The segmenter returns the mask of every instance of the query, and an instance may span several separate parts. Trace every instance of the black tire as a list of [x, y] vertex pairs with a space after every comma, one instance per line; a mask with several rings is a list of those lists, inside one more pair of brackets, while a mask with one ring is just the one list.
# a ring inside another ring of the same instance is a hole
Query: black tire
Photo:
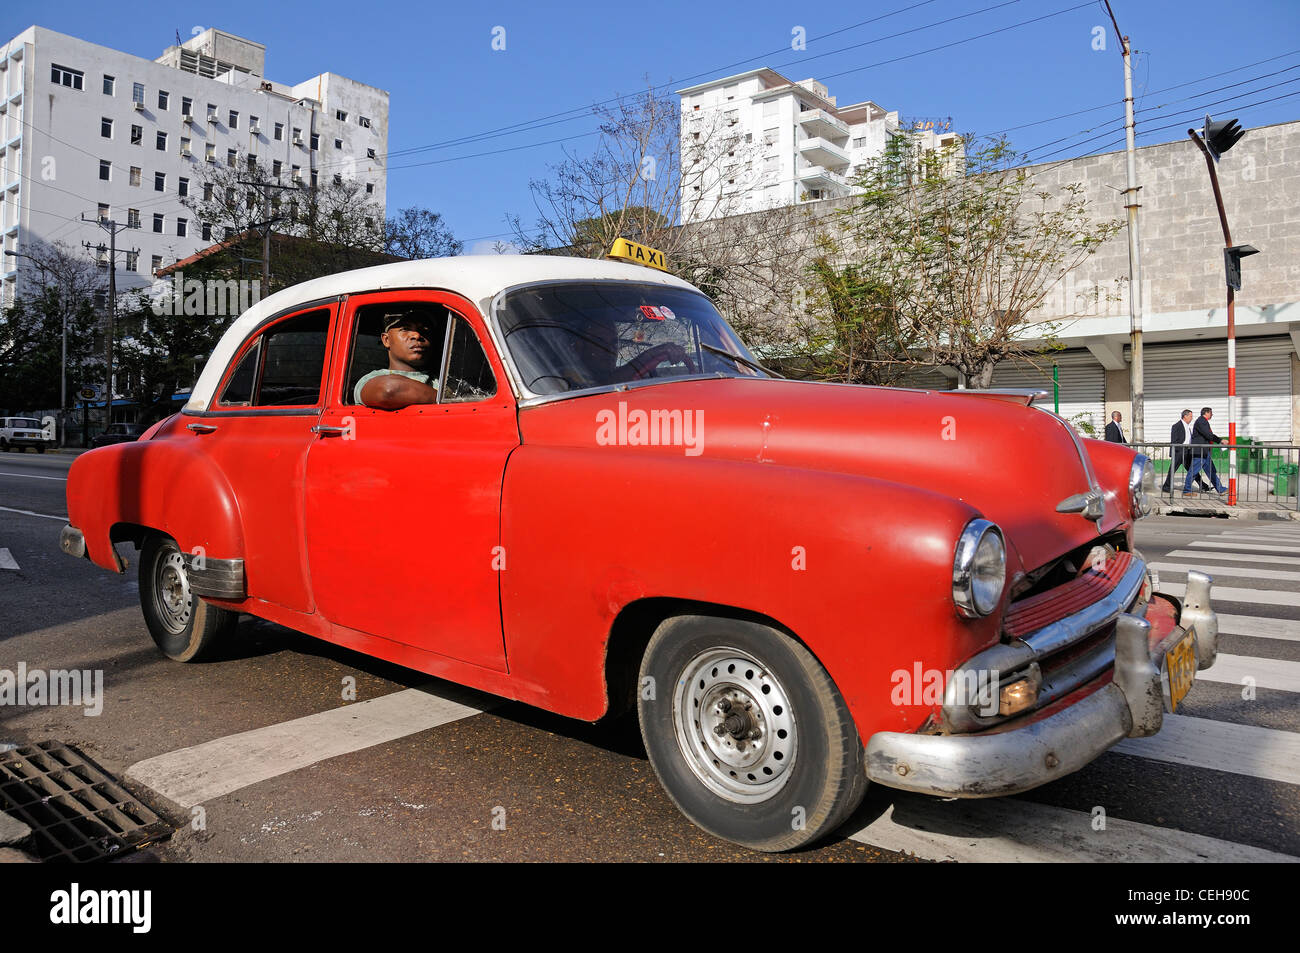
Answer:
[[10, 452], [11, 448], [10, 444], [4, 440], [0, 440], [0, 449], [7, 453]]
[[41, 445], [36, 448], [38, 453], [42, 454], [47, 451], [46, 450], [45, 446]]
[[234, 630], [238, 620], [238, 613], [210, 605], [189, 591], [189, 581], [181, 551], [173, 539], [163, 536], [152, 536], [146, 542], [142, 550], [138, 573], [141, 606], [146, 624], [156, 645], [168, 658], [183, 662], [200, 661], [211, 656], [224, 639]]
[[650, 641], [642, 661], [638, 713], [647, 753], [661, 784], [684, 815], [707, 832], [752, 849], [774, 852], [796, 849], [832, 832], [857, 808], [867, 788], [863, 747], [847, 707], [825, 669], [801, 643], [766, 625], [721, 617], [681, 616], [662, 622]]

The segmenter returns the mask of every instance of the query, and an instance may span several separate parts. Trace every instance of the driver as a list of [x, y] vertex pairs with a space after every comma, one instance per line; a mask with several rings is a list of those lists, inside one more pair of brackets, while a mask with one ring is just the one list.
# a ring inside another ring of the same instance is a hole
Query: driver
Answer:
[[414, 404], [436, 403], [438, 394], [439, 381], [425, 370], [433, 351], [431, 325], [424, 316], [407, 312], [385, 314], [380, 341], [389, 353], [389, 367], [370, 372], [358, 380], [354, 389], [354, 398], [360, 403], [372, 408], [394, 410]]

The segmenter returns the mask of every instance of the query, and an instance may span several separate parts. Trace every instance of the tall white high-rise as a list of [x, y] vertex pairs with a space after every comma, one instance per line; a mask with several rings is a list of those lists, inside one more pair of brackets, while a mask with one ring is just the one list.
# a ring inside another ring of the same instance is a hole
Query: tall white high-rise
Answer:
[[957, 143], [957, 135], [942, 127], [916, 128], [910, 123], [900, 124], [900, 115], [869, 100], [840, 107], [825, 85], [812, 78], [794, 82], [772, 69], [762, 68], [678, 90], [681, 101], [681, 205], [683, 222], [849, 195], [851, 178], [864, 161], [883, 152], [890, 136], [904, 131], [920, 137], [922, 148], [936, 149]]
[[23, 281], [36, 275], [35, 264], [24, 257], [35, 240], [99, 244], [108, 238], [94, 220], [107, 218], [131, 227], [118, 236], [118, 247], [140, 251], [117, 256], [117, 284], [121, 290], [149, 284], [154, 271], [220, 239], [181, 202], [199, 182], [197, 171], [205, 163], [243, 164], [253, 157], [286, 185], [296, 181], [307, 187], [335, 174], [364, 183], [366, 198], [385, 208], [388, 92], [327, 72], [292, 86], [264, 77], [265, 45], [214, 29], [205, 30], [180, 46], [171, 46], [154, 62], [33, 25], [0, 49], [0, 245], [19, 255], [0, 257], [0, 304], [10, 304]]

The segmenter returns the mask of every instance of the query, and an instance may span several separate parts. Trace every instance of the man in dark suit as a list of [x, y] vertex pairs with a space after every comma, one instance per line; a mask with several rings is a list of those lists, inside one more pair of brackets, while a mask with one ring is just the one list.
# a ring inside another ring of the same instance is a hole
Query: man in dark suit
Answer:
[[1105, 429], [1105, 440], [1109, 442], [1114, 442], [1122, 444], [1127, 443], [1121, 427], [1122, 415], [1119, 411], [1112, 412], [1112, 420], [1107, 425]]
[[1222, 485], [1210, 455], [1209, 445], [1222, 443], [1222, 438], [1214, 434], [1210, 427], [1213, 411], [1211, 407], [1204, 407], [1193, 427], [1192, 442], [1192, 465], [1186, 477], [1183, 490], [1185, 496], [1190, 492], [1192, 479], [1202, 470], [1206, 471], [1209, 479], [1213, 481], [1215, 492], [1222, 494], [1228, 490]]
[[[1193, 410], [1185, 409], [1181, 414], [1181, 418], [1171, 426], [1171, 448], [1170, 469], [1167, 474], [1161, 492], [1169, 492], [1173, 475], [1179, 467], [1190, 469], [1192, 462], [1192, 453], [1190, 447], [1193, 435]], [[1209, 487], [1204, 480], [1203, 474], [1197, 473], [1196, 484], [1201, 491], [1208, 491]]]

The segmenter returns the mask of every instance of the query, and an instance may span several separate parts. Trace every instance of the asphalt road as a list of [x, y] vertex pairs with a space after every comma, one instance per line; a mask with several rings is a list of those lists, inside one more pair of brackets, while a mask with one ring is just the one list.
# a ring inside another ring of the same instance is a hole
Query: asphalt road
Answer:
[[1185, 581], [1178, 567], [1216, 566], [1216, 609], [1235, 620], [1223, 628], [1220, 665], [1200, 676], [1182, 711], [1157, 739], [1127, 742], [1076, 774], [1013, 799], [947, 802], [876, 788], [836, 837], [815, 849], [777, 857], [753, 853], [704, 835], [682, 817], [660, 788], [647, 762], [634, 719], [592, 726], [475, 693], [246, 617], [222, 659], [194, 666], [170, 662], [156, 652], [140, 618], [134, 575], [118, 576], [58, 552], [68, 455], [8, 454], [0, 463], [0, 668], [103, 670], [105, 703], [97, 716], [67, 706], [0, 707], [0, 742], [65, 741], [85, 753], [178, 827], [173, 838], [149, 850], [164, 861], [559, 860], [771, 861], [1270, 859], [1300, 855], [1300, 524], [1165, 518], [1140, 523], [1139, 544], [1169, 589]]

